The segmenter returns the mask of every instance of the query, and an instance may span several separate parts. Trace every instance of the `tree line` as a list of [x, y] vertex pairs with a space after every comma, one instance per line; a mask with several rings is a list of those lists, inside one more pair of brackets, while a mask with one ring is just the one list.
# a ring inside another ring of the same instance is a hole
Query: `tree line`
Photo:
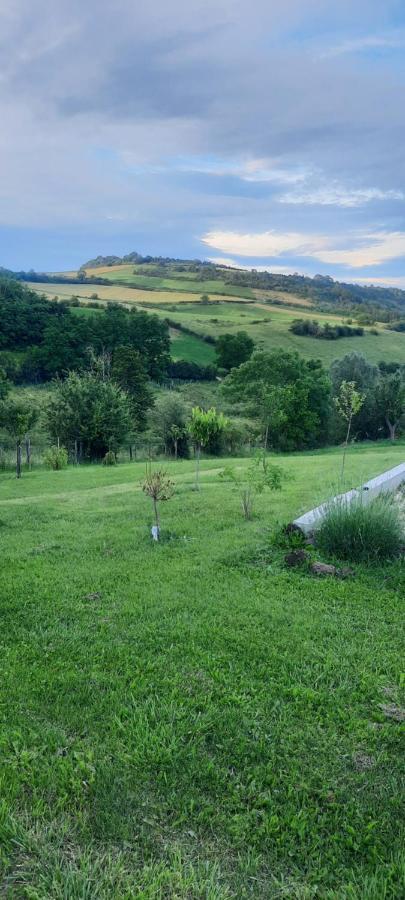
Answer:
[[289, 330], [296, 335], [313, 337], [318, 339], [331, 340], [335, 340], [346, 337], [357, 337], [365, 335], [363, 326], [351, 326], [347, 324], [340, 324], [332, 325], [328, 322], [321, 324], [316, 320], [297, 318], [290, 325]]

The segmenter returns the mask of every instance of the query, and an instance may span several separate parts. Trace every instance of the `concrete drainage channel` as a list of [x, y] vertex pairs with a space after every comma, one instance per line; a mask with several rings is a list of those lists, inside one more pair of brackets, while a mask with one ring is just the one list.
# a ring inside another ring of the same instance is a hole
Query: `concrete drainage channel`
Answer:
[[360, 487], [339, 495], [305, 514], [294, 520], [293, 524], [305, 534], [310, 535], [320, 526], [332, 502], [345, 502], [349, 505], [356, 499], [362, 497], [364, 503], [368, 503], [374, 498], [380, 494], [385, 493], [392, 493], [398, 489], [405, 480], [405, 462], [366, 482]]

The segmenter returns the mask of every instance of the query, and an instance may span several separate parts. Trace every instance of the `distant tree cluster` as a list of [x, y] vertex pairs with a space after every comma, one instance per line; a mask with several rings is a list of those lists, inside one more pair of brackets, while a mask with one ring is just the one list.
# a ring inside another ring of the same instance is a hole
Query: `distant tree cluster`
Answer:
[[350, 325], [330, 325], [329, 323], [321, 324], [316, 320], [313, 320], [300, 318], [294, 320], [289, 328], [290, 331], [297, 335], [306, 336], [327, 340], [335, 340], [347, 337], [358, 337], [364, 335], [364, 328], [360, 326], [351, 327]]
[[119, 304], [109, 303], [102, 314], [76, 315], [65, 304], [51, 301], [15, 281], [0, 281], [0, 349], [11, 351], [24, 350], [25, 354], [20, 373], [20, 379], [32, 382], [45, 381], [73, 370], [82, 370], [89, 367], [90, 349], [97, 354], [106, 351], [112, 353], [120, 346], [132, 348], [141, 356], [146, 373], [152, 378], [158, 379], [164, 375], [170, 360], [170, 340], [167, 324], [157, 316], [141, 311], [133, 310], [129, 311]]

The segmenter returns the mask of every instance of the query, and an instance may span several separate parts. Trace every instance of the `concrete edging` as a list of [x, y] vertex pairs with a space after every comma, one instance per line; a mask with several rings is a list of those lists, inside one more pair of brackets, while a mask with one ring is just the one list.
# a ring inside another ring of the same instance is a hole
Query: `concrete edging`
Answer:
[[405, 462], [379, 475], [365, 483], [360, 487], [339, 495], [317, 507], [311, 510], [294, 520], [293, 524], [306, 534], [310, 534], [319, 527], [330, 506], [331, 502], [343, 501], [349, 504], [356, 498], [362, 496], [365, 503], [369, 502], [375, 497], [382, 493], [389, 493], [395, 491], [405, 480]]

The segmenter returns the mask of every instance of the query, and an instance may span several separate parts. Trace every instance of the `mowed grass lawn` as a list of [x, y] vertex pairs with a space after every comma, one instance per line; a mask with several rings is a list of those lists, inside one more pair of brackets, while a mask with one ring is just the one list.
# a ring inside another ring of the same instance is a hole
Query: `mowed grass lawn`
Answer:
[[[1, 597], [1, 772], [0, 831], [2, 874], [0, 894], [4, 897], [76, 900], [99, 898], [338, 898], [402, 898], [404, 867], [401, 863], [401, 724], [385, 714], [380, 705], [400, 705], [403, 662], [403, 578], [399, 564], [358, 570], [354, 581], [320, 580], [282, 566], [282, 553], [269, 542], [276, 522], [284, 522], [329, 495], [340, 462], [339, 450], [276, 458], [291, 477], [281, 493], [258, 497], [256, 519], [244, 522], [233, 487], [218, 476], [226, 460], [203, 460], [201, 493], [193, 492], [193, 461], [167, 464], [177, 486], [176, 496], [161, 509], [165, 539], [159, 546], [150, 541], [151, 508], [139, 485], [145, 466], [141, 463], [26, 473], [18, 483], [10, 473], [0, 475]], [[347, 457], [347, 473], [354, 484], [404, 460], [404, 444], [354, 447]]]

